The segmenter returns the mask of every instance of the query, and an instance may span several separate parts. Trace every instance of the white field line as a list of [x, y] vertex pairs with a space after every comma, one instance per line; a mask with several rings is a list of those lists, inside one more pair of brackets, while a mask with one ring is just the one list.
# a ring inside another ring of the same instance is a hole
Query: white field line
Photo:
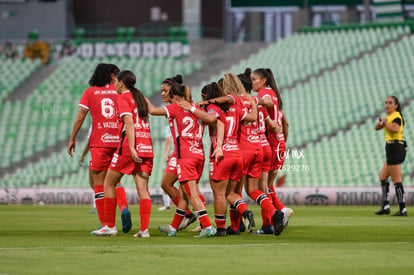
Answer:
[[82, 249], [85, 250], [91, 250], [114, 249], [138, 249], [145, 248], [166, 249], [171, 248], [175, 249], [180, 248], [192, 248], [194, 247], [213, 248], [240, 247], [252, 247], [275, 246], [295, 246], [299, 247], [310, 246], [354, 246], [373, 246], [396, 245], [413, 245], [414, 242], [379, 242], [371, 243], [357, 242], [335, 243], [324, 243], [315, 242], [311, 243], [277, 243], [265, 244], [261, 243], [253, 244], [202, 244], [204, 243], [197, 244], [193, 244], [181, 245], [177, 244], [173, 245], [169, 244], [163, 245], [138, 245], [132, 244], [129, 246], [74, 246], [52, 247], [43, 246], [23, 247], [0, 247], [0, 251], [27, 250], [45, 250], [54, 249], [73, 250], [71, 249], [78, 250]]

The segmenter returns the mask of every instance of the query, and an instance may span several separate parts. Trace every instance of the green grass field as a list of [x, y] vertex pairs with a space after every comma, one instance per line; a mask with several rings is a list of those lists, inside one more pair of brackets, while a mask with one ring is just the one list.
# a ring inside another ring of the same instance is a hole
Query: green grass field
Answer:
[[[151, 238], [147, 239], [132, 238], [138, 229], [139, 219], [139, 206], [132, 206], [133, 230], [127, 234], [120, 233], [115, 237], [98, 237], [89, 235], [90, 231], [98, 226], [97, 215], [88, 214], [89, 206], [9, 206], [1, 205], [0, 210], [0, 274], [197, 274], [366, 274], [412, 274], [414, 267], [414, 216], [403, 217], [379, 216], [372, 215], [378, 207], [370, 206], [347, 207], [321, 206], [297, 206], [288, 228], [280, 236], [243, 234], [239, 236], [215, 237], [204, 239], [193, 239], [195, 234], [187, 231], [179, 232], [176, 238], [169, 238], [158, 232], [157, 225], [171, 222], [174, 210], [159, 212], [157, 204], [153, 206], [150, 227]], [[260, 226], [261, 222], [258, 206], [249, 206], [255, 213], [256, 221]], [[414, 213], [414, 208], [409, 207], [408, 214]], [[212, 218], [213, 208], [209, 207], [209, 214]], [[395, 205], [392, 210], [398, 210]]]

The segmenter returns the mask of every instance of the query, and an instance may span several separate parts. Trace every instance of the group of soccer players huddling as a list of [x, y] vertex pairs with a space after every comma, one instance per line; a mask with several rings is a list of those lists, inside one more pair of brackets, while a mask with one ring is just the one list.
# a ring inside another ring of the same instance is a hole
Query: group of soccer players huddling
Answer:
[[[125, 199], [125, 191], [119, 192], [115, 189], [124, 174], [133, 175], [140, 201], [140, 215], [141, 227], [134, 237], [150, 237], [148, 229], [151, 210], [151, 200], [148, 188], [148, 180], [153, 167], [153, 152], [149, 116], [165, 116], [168, 120], [174, 144], [174, 151], [169, 157], [161, 185], [177, 207], [171, 224], [159, 227], [160, 231], [171, 238], [198, 218], [201, 232], [195, 238], [215, 236], [238, 235], [244, 231], [259, 234], [281, 235], [294, 211], [286, 206], [277, 198], [274, 187], [277, 171], [283, 167], [288, 129], [288, 124], [283, 111], [283, 104], [271, 70], [262, 68], [252, 71], [248, 68], [241, 74], [225, 73], [222, 79], [203, 86], [201, 93], [203, 102], [193, 103], [190, 88], [184, 84], [181, 75], [165, 79], [161, 85], [161, 96], [168, 106], [157, 108], [135, 87], [136, 77], [132, 71], [120, 71], [114, 64], [98, 64], [80, 103], [80, 109], [74, 124], [68, 148], [69, 155], [75, 150], [75, 139], [87, 113], [91, 111], [92, 123], [89, 145], [91, 151], [90, 174], [94, 185], [96, 206], [102, 227], [91, 232], [92, 235], [106, 236], [118, 234], [115, 222], [117, 202], [121, 209], [122, 229], [125, 234], [132, 228], [131, 217]], [[203, 144], [204, 124], [208, 125], [210, 141], [209, 156], [209, 171], [210, 185], [214, 195], [214, 216], [216, 227], [212, 225], [206, 209], [206, 202], [198, 186], [203, 170], [205, 159]], [[255, 223], [254, 216], [242, 198], [243, 186], [248, 196], [261, 206], [262, 226], [254, 231]], [[226, 228], [227, 204], [230, 205], [230, 226]], [[178, 189], [174, 184], [178, 179]], [[188, 208], [190, 203], [194, 213]], [[252, 91], [258, 94], [251, 95]]]

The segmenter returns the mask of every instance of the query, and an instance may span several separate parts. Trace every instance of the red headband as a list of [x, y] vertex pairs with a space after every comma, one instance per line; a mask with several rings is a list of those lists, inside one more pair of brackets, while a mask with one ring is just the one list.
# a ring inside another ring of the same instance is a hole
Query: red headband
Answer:
[[167, 82], [173, 85], [177, 84], [167, 79], [165, 80], [163, 81], [166, 82]]

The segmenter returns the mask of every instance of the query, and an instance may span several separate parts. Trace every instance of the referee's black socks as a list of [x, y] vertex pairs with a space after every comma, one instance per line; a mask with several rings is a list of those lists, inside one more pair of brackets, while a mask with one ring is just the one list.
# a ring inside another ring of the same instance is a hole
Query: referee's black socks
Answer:
[[399, 182], [394, 184], [395, 186], [395, 190], [401, 213], [404, 211], [405, 211], [405, 203], [404, 190], [403, 186], [401, 182]]
[[386, 181], [381, 181], [382, 195], [383, 201], [382, 208], [385, 209], [389, 209], [389, 198], [390, 188], [389, 186], [390, 184], [388, 180], [384, 180]]

